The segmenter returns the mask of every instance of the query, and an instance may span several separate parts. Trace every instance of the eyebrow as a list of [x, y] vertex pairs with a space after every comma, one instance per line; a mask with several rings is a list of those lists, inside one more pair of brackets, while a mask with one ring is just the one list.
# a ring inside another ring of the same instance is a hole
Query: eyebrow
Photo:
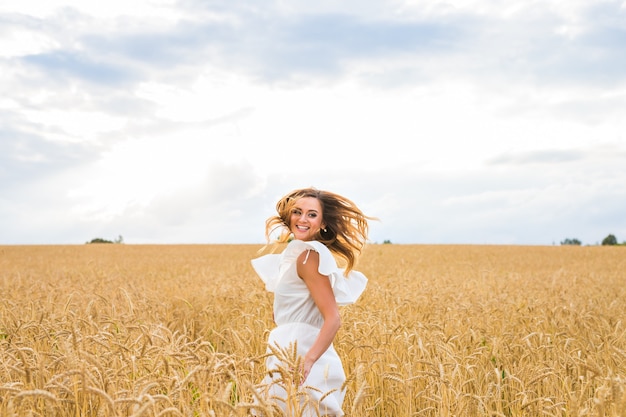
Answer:
[[318, 210], [314, 209], [305, 210], [297, 206], [294, 206], [294, 209], [297, 209], [301, 211], [312, 212], [318, 213]]

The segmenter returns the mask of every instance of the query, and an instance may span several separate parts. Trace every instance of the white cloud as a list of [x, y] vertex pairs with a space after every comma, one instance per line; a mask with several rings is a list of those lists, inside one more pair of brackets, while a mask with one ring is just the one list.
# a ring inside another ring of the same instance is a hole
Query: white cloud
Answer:
[[39, 53], [53, 49], [59, 46], [58, 42], [45, 34], [40, 32], [34, 32], [28, 29], [17, 28], [13, 29], [5, 30], [0, 40], [0, 57], [7, 58]]
[[170, 16], [175, 12], [176, 0], [135, 0], [131, 1], [119, 0], [110, 0], [105, 3], [76, 0], [49, 0], [44, 2], [37, 0], [21, 0], [18, 5], [11, 7], [7, 4], [0, 6], [0, 13], [13, 12], [32, 16], [40, 18], [52, 18], [59, 10], [68, 9], [80, 10], [83, 13], [103, 18], [123, 16], [139, 18], [160, 18]]

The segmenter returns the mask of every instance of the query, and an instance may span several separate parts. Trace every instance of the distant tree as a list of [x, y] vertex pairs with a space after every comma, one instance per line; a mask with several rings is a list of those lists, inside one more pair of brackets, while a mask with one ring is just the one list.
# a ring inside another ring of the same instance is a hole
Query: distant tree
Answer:
[[580, 246], [581, 245], [581, 241], [575, 238], [573, 239], [567, 238], [562, 241], [561, 240], [561, 245], [576, 245]]
[[86, 243], [91, 244], [108, 243], [113, 243], [113, 241], [108, 240], [101, 238], [95, 238], [90, 241]]
[[610, 234], [602, 240], [602, 245], [617, 245], [618, 243], [616, 236], [612, 234]]
[[387, 240], [389, 239], [385, 240], [384, 239], [383, 244], [390, 244], [392, 243], [391, 240]]
[[92, 239], [91, 241], [87, 242], [87, 244], [98, 244], [102, 243], [111, 244], [122, 244], [123, 242], [123, 237], [119, 234], [118, 238], [113, 241], [106, 239], [100, 238], [100, 237]]

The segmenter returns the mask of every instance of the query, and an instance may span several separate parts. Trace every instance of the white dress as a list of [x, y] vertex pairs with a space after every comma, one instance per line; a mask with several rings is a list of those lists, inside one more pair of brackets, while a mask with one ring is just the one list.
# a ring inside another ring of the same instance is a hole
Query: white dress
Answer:
[[[315, 241], [292, 240], [281, 254], [269, 254], [252, 260], [252, 265], [265, 284], [267, 290], [274, 293], [274, 320], [277, 326], [270, 333], [268, 343], [271, 346], [289, 347], [290, 343], [297, 342], [298, 355], [304, 356], [316, 339], [324, 320], [305, 283], [298, 275], [296, 261], [299, 255], [306, 250], [313, 250], [319, 253], [319, 273], [329, 277], [337, 304], [341, 306], [354, 303], [366, 288], [367, 278], [359, 271], [351, 271], [347, 278], [343, 275], [345, 270], [339, 268], [330, 250], [322, 243]], [[342, 385], [346, 378], [340, 358], [332, 344], [314, 365], [302, 387], [316, 387], [306, 390], [309, 398], [301, 397], [301, 404], [312, 399], [316, 407], [311, 407], [302, 415], [309, 416], [317, 415], [315, 408], [319, 407], [320, 415], [344, 416], [341, 406], [345, 395]], [[266, 389], [262, 394], [266, 399], [277, 398], [286, 400], [287, 392], [283, 386], [272, 377], [271, 370], [276, 368], [278, 361], [274, 355], [269, 355], [266, 362], [268, 373], [260, 385]], [[285, 401], [278, 400], [275, 402], [285, 409]]]

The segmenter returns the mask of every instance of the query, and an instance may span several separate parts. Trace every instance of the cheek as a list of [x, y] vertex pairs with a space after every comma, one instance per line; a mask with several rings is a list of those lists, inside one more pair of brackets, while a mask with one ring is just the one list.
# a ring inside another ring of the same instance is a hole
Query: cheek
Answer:
[[291, 231], [294, 227], [296, 226], [294, 226], [297, 220], [298, 219], [294, 218], [296, 216], [292, 216], [288, 219], [287, 224], [288, 227]]

